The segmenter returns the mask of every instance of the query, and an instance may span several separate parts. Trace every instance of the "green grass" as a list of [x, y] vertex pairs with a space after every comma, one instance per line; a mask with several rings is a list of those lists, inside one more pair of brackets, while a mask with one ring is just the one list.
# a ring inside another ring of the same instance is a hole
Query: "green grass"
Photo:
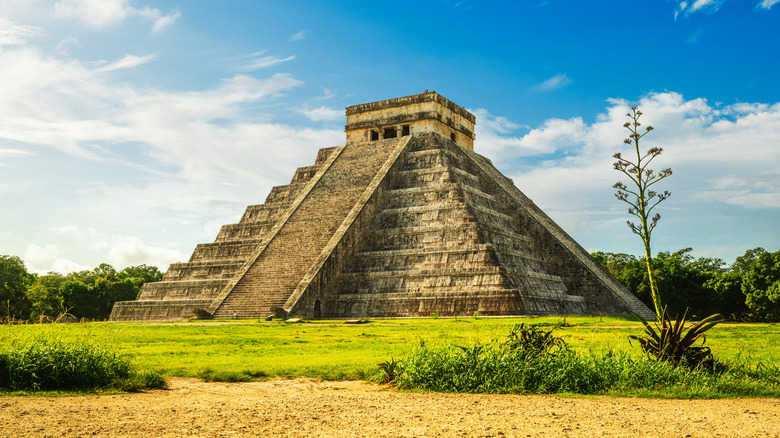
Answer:
[[[154, 370], [167, 375], [197, 377], [213, 380], [243, 381], [278, 376], [306, 376], [325, 379], [368, 379], [377, 377], [379, 363], [390, 359], [408, 357], [423, 341], [431, 348], [452, 344], [465, 346], [504, 338], [514, 324], [522, 322], [549, 327], [565, 322], [562, 317], [528, 318], [445, 318], [376, 320], [360, 325], [346, 325], [341, 321], [317, 321], [311, 324], [292, 324], [250, 321], [220, 325], [125, 323], [101, 323], [6, 326], [0, 327], [0, 347], [13, 342], [23, 342], [43, 336], [56, 336], [63, 339], [100, 341], [115, 346], [119, 353], [129, 355], [140, 370]], [[773, 324], [723, 324], [708, 332], [708, 344], [717, 358], [725, 362], [753, 366], [780, 363], [780, 326]], [[568, 317], [565, 321], [567, 325], [556, 330], [576, 352], [598, 355], [611, 351], [633, 357], [640, 357], [639, 347], [629, 345], [628, 335], [642, 333], [641, 323], [630, 319], [605, 317]]]
[[114, 389], [124, 391], [134, 391], [146, 388], [158, 388], [166, 386], [165, 378], [158, 372], [153, 370], [141, 372], [136, 370], [131, 360], [120, 354], [111, 346], [94, 342], [69, 341], [44, 335], [22, 342], [18, 339], [0, 347], [0, 389], [7, 391], [48, 391], [59, 390], [70, 391], [108, 389]]

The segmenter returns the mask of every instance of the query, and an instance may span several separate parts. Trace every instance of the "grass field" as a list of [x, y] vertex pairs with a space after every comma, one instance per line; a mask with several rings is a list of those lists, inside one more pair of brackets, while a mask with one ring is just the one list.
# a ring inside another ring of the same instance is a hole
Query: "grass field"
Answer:
[[[348, 325], [340, 321], [319, 321], [303, 324], [290, 324], [279, 322], [233, 321], [201, 323], [154, 324], [150, 323], [102, 323], [0, 326], [0, 347], [34, 338], [45, 338], [104, 342], [133, 358], [140, 369], [160, 371], [169, 375], [241, 380], [254, 376], [306, 376], [327, 379], [367, 379], [377, 374], [377, 363], [390, 359], [406, 357], [423, 341], [430, 347], [447, 344], [468, 345], [504, 339], [514, 324], [523, 323], [553, 327], [565, 321], [560, 317], [540, 318], [457, 318], [373, 320], [366, 324]], [[751, 365], [780, 363], [780, 324], [721, 324], [710, 332], [707, 341], [716, 357], [725, 362]], [[642, 333], [641, 324], [630, 319], [606, 317], [569, 317], [556, 333], [564, 338], [573, 349], [582, 352], [604, 353], [611, 350], [641, 355], [638, 346], [629, 344], [628, 335]]]

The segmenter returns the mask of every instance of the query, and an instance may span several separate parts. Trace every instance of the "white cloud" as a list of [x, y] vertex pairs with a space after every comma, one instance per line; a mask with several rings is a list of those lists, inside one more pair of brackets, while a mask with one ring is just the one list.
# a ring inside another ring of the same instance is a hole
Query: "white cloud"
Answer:
[[75, 19], [95, 28], [104, 28], [120, 22], [124, 20], [130, 11], [126, 0], [60, 0], [54, 6], [55, 15], [69, 19]]
[[[242, 70], [256, 70], [266, 68], [286, 62], [293, 60], [296, 57], [293, 55], [286, 58], [280, 58], [276, 56], [272, 55], [270, 56], [260, 56], [254, 57], [245, 62], [242, 66]], [[258, 53], [264, 53], [263, 51]]]
[[141, 239], [131, 236], [112, 236], [110, 240], [110, 245], [107, 252], [107, 258], [112, 265], [122, 267], [141, 264], [146, 264], [158, 267], [163, 270], [167, 270], [167, 266], [174, 262], [185, 261], [188, 257], [181, 251], [177, 249], [147, 245]]
[[55, 16], [79, 21], [95, 29], [103, 29], [120, 24], [129, 17], [138, 16], [153, 21], [152, 33], [158, 33], [173, 24], [181, 16], [180, 12], [171, 12], [164, 14], [158, 9], [149, 7], [135, 8], [129, 5], [128, 0], [60, 0], [54, 6]]
[[[549, 154], [581, 145], [583, 139], [578, 136], [585, 125], [580, 117], [568, 120], [558, 119], [552, 119], [545, 121], [542, 127], [534, 129], [513, 122], [503, 117], [494, 116], [484, 109], [478, 109], [473, 111], [478, 120], [475, 133], [482, 151], [493, 159], [500, 160], [509, 160], [521, 157]], [[524, 136], [510, 135], [518, 129], [529, 130]]]
[[60, 257], [64, 252], [62, 248], [55, 244], [48, 244], [44, 247], [37, 244], [29, 244], [26, 249], [24, 255], [24, 259], [34, 264], [38, 264], [41, 262], [47, 262]]
[[308, 118], [313, 121], [333, 121], [341, 119], [345, 117], [343, 110], [336, 110], [322, 106], [321, 107], [312, 109], [303, 109], [297, 110], [302, 113]]
[[98, 253], [100, 262], [107, 262], [120, 269], [131, 265], [146, 264], [153, 265], [165, 270], [169, 264], [187, 259], [187, 255], [172, 244], [162, 246], [148, 244], [136, 237], [122, 234], [110, 234], [99, 232], [91, 228], [83, 230], [79, 227], [74, 225], [66, 225], [58, 227], [52, 227], [46, 235], [38, 237], [43, 243], [31, 243], [27, 245], [23, 258], [37, 272], [44, 272], [53, 271], [63, 273], [92, 269], [94, 266], [73, 262], [63, 248], [86, 247]]
[[780, 1], [780, 0], [762, 0], [757, 6], [757, 8], [770, 9], [776, 4]]
[[29, 37], [35, 36], [41, 33], [41, 29], [37, 27], [25, 25], [19, 25], [5, 18], [0, 17], [0, 47], [24, 44]]
[[98, 69], [97, 71], [101, 72], [105, 72], [122, 69], [133, 68], [143, 64], [147, 63], [156, 59], [158, 55], [154, 54], [143, 56], [138, 56], [126, 54], [123, 58]]
[[[275, 98], [304, 83], [285, 73], [260, 78], [242, 73], [222, 80], [209, 87], [188, 91], [169, 91], [117, 81], [103, 72], [133, 66], [152, 57], [128, 56], [112, 64], [92, 65], [66, 57], [60, 58], [29, 44], [6, 47], [0, 54], [0, 161], [9, 164], [34, 152], [42, 161], [53, 154], [69, 163], [51, 163], [55, 168], [80, 170], [63, 175], [52, 175], [51, 179], [62, 178], [68, 190], [46, 180], [11, 182], [0, 172], [0, 186], [4, 196], [20, 196], [19, 187], [31, 194], [30, 184], [39, 184], [39, 194], [52, 196], [47, 203], [25, 211], [26, 216], [55, 217], [74, 225], [63, 225], [41, 234], [39, 222], [10, 219], [2, 223], [15, 229], [14, 246], [7, 250], [23, 254], [30, 244], [30, 255], [41, 257], [46, 249], [67, 248], [67, 252], [36, 262], [41, 272], [84, 267], [106, 261], [116, 265], [147, 263], [165, 268], [171, 262], [185, 259], [197, 243], [212, 241], [210, 221], [240, 214], [247, 205], [262, 202], [272, 186], [289, 181], [296, 167], [314, 162], [317, 149], [343, 143], [343, 132], [338, 129], [311, 129], [274, 123]], [[324, 118], [332, 115], [326, 109], [312, 113]]]
[[[700, 12], [713, 13], [717, 12], [725, 1], [726, 0], [696, 0], [692, 2], [682, 1], [679, 2], [674, 14], [675, 21], [681, 14], [686, 16], [696, 12]], [[770, 1], [778, 1], [776, 0], [767, 0]]]
[[572, 83], [572, 80], [565, 74], [558, 74], [551, 77], [543, 82], [532, 87], [532, 90], [542, 92], [551, 92], [562, 88]]
[[52, 264], [50, 269], [42, 271], [36, 271], [40, 274], [51, 272], [56, 272], [60, 273], [65, 274], [73, 272], [78, 272], [90, 270], [94, 269], [94, 266], [80, 264], [64, 258], [57, 258]]
[[306, 36], [306, 32], [302, 30], [294, 34], [289, 37], [289, 41], [293, 42], [303, 40]]
[[174, 24], [181, 16], [181, 12], [175, 11], [177, 12], [169, 12], [168, 14], [162, 15], [155, 19], [153, 24], [152, 31], [154, 33], [159, 33]]
[[[644, 114], [641, 120], [643, 126], [652, 125], [655, 129], [642, 142], [642, 150], [657, 145], [665, 150], [650, 166], [657, 170], [670, 166], [675, 173], [658, 187], [672, 192], [672, 197], [661, 205], [663, 236], [670, 240], [657, 243], [675, 246], [712, 247], [714, 239], [733, 250], [728, 243], [729, 227], [755, 217], [773, 217], [780, 209], [780, 173], [777, 169], [780, 157], [777, 141], [780, 136], [780, 104], [742, 103], [726, 106], [711, 105], [704, 99], [685, 99], [679, 93], [665, 92], [646, 95], [638, 103]], [[594, 122], [588, 123], [577, 118], [566, 120], [551, 119], [522, 136], [512, 137], [493, 131], [487, 135], [478, 133], [475, 149], [491, 158], [498, 167], [514, 180], [517, 186], [557, 221], [567, 231], [587, 240], [615, 242], [625, 238], [627, 248], [636, 243], [625, 224], [627, 217], [625, 210], [614, 198], [612, 184], [620, 179], [620, 174], [612, 170], [612, 154], [628, 147], [621, 142], [629, 132], [623, 126], [630, 102], [613, 98]], [[705, 228], [720, 234], [707, 241], [691, 241], [691, 235], [700, 235]]]

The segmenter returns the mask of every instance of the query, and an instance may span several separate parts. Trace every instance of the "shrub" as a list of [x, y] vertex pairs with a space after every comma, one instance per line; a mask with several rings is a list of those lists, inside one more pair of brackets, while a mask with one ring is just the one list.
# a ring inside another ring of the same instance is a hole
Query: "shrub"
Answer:
[[67, 343], [56, 340], [34, 340], [0, 353], [0, 387], [13, 390], [76, 390], [114, 387], [120, 389], [124, 386], [132, 387], [136, 390], [145, 387], [164, 387], [165, 382], [161, 375], [137, 373], [130, 361], [109, 348], [87, 343]]
[[569, 350], [562, 338], [553, 335], [551, 331], [543, 332], [533, 327], [520, 325], [514, 328], [505, 342], [473, 345], [467, 347], [448, 345], [438, 348], [429, 348], [423, 343], [408, 357], [394, 364], [395, 384], [401, 389], [418, 389], [441, 392], [520, 393], [532, 393], [627, 394], [689, 398], [727, 396], [780, 396], [780, 365], [759, 365], [754, 368], [744, 365], [726, 366], [717, 362], [713, 368], [680, 366], [672, 361], [663, 361], [647, 356], [632, 356], [627, 353], [582, 354]]

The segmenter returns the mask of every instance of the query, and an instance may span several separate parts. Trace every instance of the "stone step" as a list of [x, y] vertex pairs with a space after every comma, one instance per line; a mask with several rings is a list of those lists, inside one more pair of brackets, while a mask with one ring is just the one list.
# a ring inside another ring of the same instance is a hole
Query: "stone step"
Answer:
[[477, 263], [498, 264], [512, 268], [537, 272], [545, 272], [543, 260], [528, 252], [505, 249], [498, 250], [491, 244], [476, 244], [445, 248], [439, 248], [384, 250], [364, 251], [355, 254], [354, 262], [346, 272], [388, 271], [413, 269], [414, 267], [430, 269], [453, 268], [472, 265]]
[[566, 295], [566, 287], [561, 277], [541, 272], [535, 272], [495, 266], [483, 265], [476, 267], [446, 267], [438, 269], [420, 269], [354, 272], [341, 274], [339, 290], [341, 294], [361, 293], [422, 292], [433, 292], [439, 290], [461, 290], [465, 291], [489, 289], [499, 287], [530, 291], [551, 295]]
[[[373, 229], [367, 233], [366, 245], [365, 250], [373, 251], [380, 250], [408, 249], [423, 248], [449, 248], [475, 244], [488, 243], [498, 244], [502, 249], [507, 249], [524, 252], [533, 250], [533, 241], [528, 237], [512, 231], [503, 229], [490, 229], [471, 222], [470, 223], [391, 228], [381, 229]], [[485, 229], [494, 235], [490, 242], [485, 242], [479, 232], [481, 228]]]
[[388, 190], [385, 192], [386, 196], [385, 208], [397, 208], [427, 205], [435, 205], [455, 201], [462, 201], [473, 198], [483, 198], [485, 203], [489, 203], [494, 201], [494, 197], [476, 188], [454, 183], [440, 183], [416, 187], [403, 188]]
[[442, 166], [437, 165], [433, 167], [403, 170], [399, 171], [396, 175], [396, 179], [395, 188], [406, 188], [441, 183], [450, 183], [456, 180], [462, 180], [474, 186], [478, 186], [479, 182], [478, 177], [458, 168]]
[[297, 181], [286, 185], [274, 186], [267, 197], [265, 202], [266, 204], [276, 202], [291, 203], [300, 192], [308, 183], [308, 181]]
[[257, 240], [262, 239], [265, 235], [275, 224], [277, 220], [268, 220], [255, 222], [223, 225], [220, 230], [214, 243], [224, 242], [251, 240]]
[[205, 279], [228, 279], [235, 275], [243, 264], [243, 261], [237, 260], [232, 261], [204, 262], [175, 263], [170, 265], [162, 281], [202, 280]]
[[461, 168], [462, 159], [457, 154], [450, 150], [445, 148], [436, 148], [417, 151], [410, 151], [405, 154], [404, 159], [404, 165], [402, 170], [408, 170], [421, 169], [441, 166], [446, 167], [452, 167]]
[[189, 261], [190, 262], [217, 261], [234, 261], [245, 260], [257, 247], [261, 243], [261, 239], [246, 240], [231, 242], [219, 242], [204, 244], [198, 244], [195, 249]]
[[205, 309], [212, 300], [166, 300], [164, 301], [134, 301], [116, 302], [111, 312], [110, 320], [115, 321], [173, 321], [191, 318], [195, 316], [195, 311]]
[[319, 165], [323, 164], [338, 147], [337, 145], [332, 147], [320, 148], [315, 161], [315, 165]]
[[462, 247], [425, 249], [412, 249], [385, 251], [373, 251], [357, 253], [349, 272], [405, 271], [416, 269], [441, 269], [448, 268], [452, 269], [467, 268], [482, 265], [495, 264], [496, 260], [491, 245], [471, 245]]
[[298, 167], [290, 183], [301, 182], [308, 182], [314, 176], [321, 166], [316, 164], [311, 166]]
[[423, 248], [449, 248], [482, 243], [477, 224], [473, 223], [436, 225], [410, 227], [401, 227], [382, 229], [373, 229], [368, 232], [364, 244], [364, 249], [369, 251], [378, 250], [410, 249]]
[[485, 223], [497, 228], [511, 228], [512, 218], [507, 215], [483, 206], [472, 205], [470, 209], [466, 207], [466, 203], [453, 200], [442, 204], [431, 204], [419, 206], [386, 208], [377, 215], [383, 228], [410, 227], [432, 225], [439, 225], [475, 222]]
[[227, 279], [209, 279], [207, 280], [167, 281], [156, 282], [144, 284], [139, 292], [137, 299], [139, 301], [161, 301], [174, 300], [197, 299], [206, 299], [210, 300], [216, 297], [229, 282]]
[[272, 202], [272, 203], [252, 205], [247, 208], [239, 223], [266, 222], [276, 222], [290, 205], [290, 202]]
[[399, 316], [411, 317], [452, 316], [470, 316], [476, 314], [485, 316], [496, 315], [542, 315], [557, 314], [578, 315], [587, 313], [587, 305], [581, 297], [569, 295], [552, 298], [548, 296], [535, 294], [533, 292], [496, 288], [496, 289], [462, 292], [464, 291], [410, 292], [387, 294], [359, 294], [341, 295], [324, 303], [323, 317], [374, 317], [389, 313]]

